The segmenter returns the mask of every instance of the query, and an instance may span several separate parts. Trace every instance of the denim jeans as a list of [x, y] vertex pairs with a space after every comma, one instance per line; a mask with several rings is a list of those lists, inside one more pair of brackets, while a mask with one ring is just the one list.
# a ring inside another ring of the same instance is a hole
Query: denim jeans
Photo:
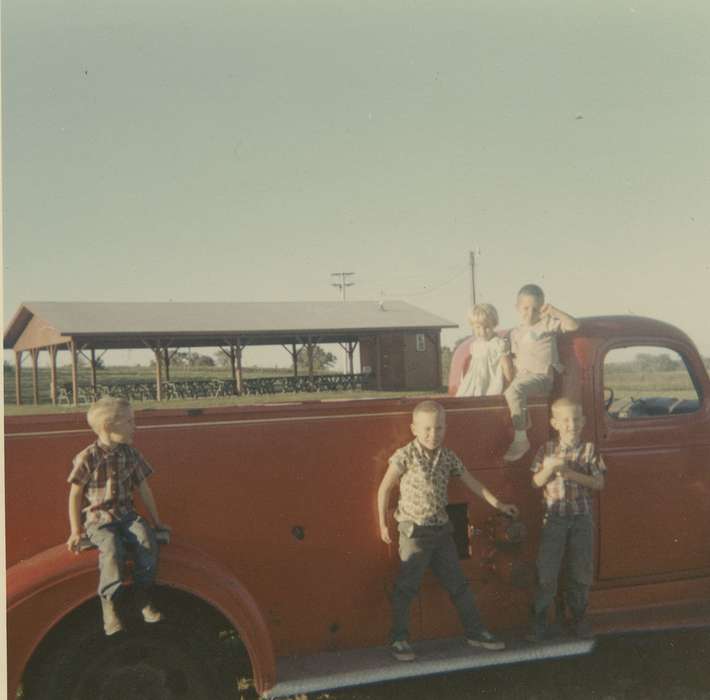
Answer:
[[392, 641], [408, 640], [409, 612], [411, 603], [418, 593], [426, 570], [430, 567], [448, 593], [459, 614], [466, 636], [470, 637], [474, 636], [483, 629], [472, 591], [459, 563], [458, 553], [452, 536], [453, 528], [450, 523], [440, 526], [419, 526], [409, 522], [400, 522], [399, 527], [399, 550], [401, 562], [392, 597], [393, 621], [391, 636]]
[[521, 373], [515, 377], [504, 393], [509, 408], [514, 430], [526, 430], [530, 427], [528, 420], [528, 397], [535, 394], [549, 395], [553, 387], [553, 377], [552, 373], [542, 374]]
[[547, 514], [543, 526], [540, 547], [537, 559], [538, 587], [535, 597], [533, 611], [536, 617], [544, 616], [556, 595], [559, 575], [563, 556], [567, 554], [567, 567], [565, 579], [565, 595], [568, 608], [576, 620], [582, 619], [586, 610], [589, 588], [593, 580], [593, 520], [591, 514], [563, 516]]
[[134, 586], [145, 590], [153, 584], [157, 570], [158, 548], [152, 528], [141, 516], [133, 512], [116, 521], [99, 526], [86, 526], [86, 533], [90, 540], [99, 550], [98, 564], [100, 573], [98, 591], [99, 596], [107, 600], [111, 599], [119, 589], [125, 576], [126, 545], [131, 547], [134, 564], [133, 573]]

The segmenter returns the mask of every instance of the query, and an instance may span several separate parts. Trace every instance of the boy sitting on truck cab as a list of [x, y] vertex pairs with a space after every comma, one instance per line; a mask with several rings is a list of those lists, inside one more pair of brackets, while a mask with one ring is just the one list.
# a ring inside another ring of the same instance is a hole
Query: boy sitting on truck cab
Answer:
[[415, 439], [394, 453], [378, 490], [377, 503], [381, 540], [390, 545], [391, 539], [386, 520], [386, 510], [392, 489], [399, 483], [399, 501], [394, 517], [398, 521], [400, 566], [392, 597], [393, 621], [391, 639], [393, 657], [401, 661], [414, 661], [415, 655], [408, 641], [408, 621], [410, 604], [418, 592], [425, 572], [430, 566], [448, 592], [458, 612], [469, 645], [491, 650], [503, 649], [505, 645], [490, 633], [482, 623], [471, 589], [461, 567], [452, 534], [453, 530], [446, 511], [448, 481], [451, 476], [459, 477], [468, 488], [495, 508], [511, 516], [517, 515], [517, 507], [501, 502], [469, 473], [458, 457], [450, 450], [442, 446], [446, 426], [444, 408], [434, 401], [423, 401], [414, 408], [411, 429]]
[[121, 590], [124, 577], [125, 544], [132, 547], [134, 560], [133, 579], [136, 601], [146, 623], [156, 623], [162, 618], [150, 600], [150, 590], [154, 582], [157, 567], [158, 549], [152, 528], [133, 508], [132, 491], [137, 489], [157, 529], [168, 529], [160, 520], [154, 498], [146, 478], [154, 471], [132, 444], [134, 429], [134, 416], [129, 402], [125, 399], [105, 397], [92, 404], [87, 413], [87, 421], [97, 436], [97, 440], [75, 456], [68, 480], [70, 484], [69, 503], [70, 534], [66, 547], [78, 554], [80, 544], [82, 525], [88, 538], [99, 550], [99, 581], [98, 592], [102, 607], [104, 630], [108, 636], [124, 629], [115, 609], [116, 596]]
[[542, 641], [546, 635], [548, 610], [555, 597], [562, 558], [566, 554], [568, 570], [565, 580], [566, 605], [571, 614], [574, 634], [581, 637], [591, 636], [591, 630], [585, 616], [589, 590], [593, 577], [593, 537], [592, 492], [603, 489], [606, 468], [593, 443], [580, 440], [585, 421], [581, 405], [562, 397], [553, 403], [551, 409], [551, 425], [558, 433], [558, 440], [549, 441], [539, 449], [531, 468], [533, 487], [543, 489], [545, 512], [537, 561], [538, 583], [533, 605], [531, 629], [526, 639], [533, 642]]
[[529, 284], [522, 287], [518, 293], [516, 306], [521, 322], [510, 334], [512, 352], [515, 357], [515, 377], [504, 393], [511, 415], [514, 431], [514, 439], [504, 456], [504, 461], [513, 462], [523, 457], [530, 448], [527, 432], [528, 427], [528, 397], [534, 394], [549, 395], [552, 390], [555, 370], [562, 371], [557, 347], [556, 334], [574, 331], [580, 327], [575, 318], [545, 302], [544, 292], [538, 285]]

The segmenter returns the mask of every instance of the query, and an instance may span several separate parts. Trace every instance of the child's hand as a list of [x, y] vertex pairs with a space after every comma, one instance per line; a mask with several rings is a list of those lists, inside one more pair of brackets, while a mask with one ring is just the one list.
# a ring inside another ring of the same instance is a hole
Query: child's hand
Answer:
[[519, 510], [515, 505], [509, 504], [500, 504], [498, 509], [508, 516], [513, 518], [517, 518], [519, 514]]
[[568, 467], [564, 466], [557, 470], [557, 473], [564, 479], [568, 479], [570, 475], [573, 470]]
[[552, 473], [556, 473], [560, 471], [560, 469], [564, 468], [565, 460], [558, 456], [547, 456], [543, 462], [543, 466], [545, 469], [549, 469]]
[[77, 532], [75, 533], [71, 533], [66, 543], [67, 549], [75, 554], [79, 554], [79, 546], [81, 538], [81, 534]]
[[381, 539], [384, 543], [391, 544], [391, 539], [388, 527], [385, 525], [380, 526], [380, 535]]

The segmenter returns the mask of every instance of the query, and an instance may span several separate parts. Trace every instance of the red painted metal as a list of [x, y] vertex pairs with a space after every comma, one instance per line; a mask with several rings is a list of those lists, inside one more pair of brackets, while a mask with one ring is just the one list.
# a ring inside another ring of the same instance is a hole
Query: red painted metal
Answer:
[[[275, 684], [274, 656], [381, 645], [386, 641], [390, 615], [388, 597], [398, 565], [396, 545], [385, 546], [379, 539], [375, 495], [390, 453], [410, 439], [410, 415], [419, 398], [313, 402], [191, 410], [138, 411], [136, 444], [157, 470], [151, 482], [164, 520], [174, 528], [174, 543], [163, 549], [160, 571], [161, 582], [192, 592], [221, 610], [236, 626], [249, 650], [260, 692]], [[597, 440], [610, 466], [607, 486], [598, 499], [597, 575], [590, 606], [604, 617], [606, 629], [632, 628], [633, 610], [665, 609], [664, 625], [673, 620], [671, 605], [710, 601], [710, 551], [704, 540], [710, 509], [710, 382], [695, 347], [683, 333], [665, 323], [637, 318], [583, 319], [582, 329], [560, 343], [567, 371], [558, 389], [579, 396], [588, 419], [585, 438]], [[6, 483], [9, 663], [11, 697], [32, 652], [52, 625], [95, 593], [95, 554], [70, 555], [61, 548], [67, 533], [67, 477], [72, 457], [93, 439], [83, 414], [6, 417]], [[523, 568], [534, 563], [541, 518], [540, 494], [531, 488], [527, 459], [508, 466], [501, 458], [513, 433], [503, 397], [461, 399], [442, 397], [448, 416], [447, 445], [459, 453], [472, 472], [504, 501], [517, 503], [529, 537], [513, 551], [496, 551], [485, 537], [473, 538], [470, 558], [461, 561], [486, 619], [495, 630], [524, 625], [531, 594]], [[685, 357], [702, 393], [702, 408], [691, 416], [635, 422], [632, 428], [612, 424], [603, 410], [601, 364], [607, 347], [644, 342], [676, 348]], [[435, 638], [458, 634], [458, 623], [447, 597], [433, 579], [426, 579], [411, 618], [414, 638]], [[449, 501], [468, 504], [471, 523], [484, 529], [493, 510], [453, 483]], [[548, 437], [548, 402], [532, 402], [533, 449]], [[462, 344], [453, 355], [451, 376], [458, 379], [468, 351]]]

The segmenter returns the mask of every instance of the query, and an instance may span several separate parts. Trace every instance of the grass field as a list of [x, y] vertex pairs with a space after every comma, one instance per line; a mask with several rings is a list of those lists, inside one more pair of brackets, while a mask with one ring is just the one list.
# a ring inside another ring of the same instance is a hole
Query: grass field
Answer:
[[[292, 402], [315, 400], [340, 400], [361, 398], [411, 396], [429, 394], [433, 392], [328, 391], [309, 393], [288, 393], [264, 395], [234, 396], [214, 398], [199, 398], [163, 401], [133, 401], [136, 410], [145, 409], [201, 407]], [[685, 370], [644, 372], [614, 371], [605, 372], [605, 386], [613, 388], [615, 399], [661, 396], [680, 398], [697, 398], [697, 394]], [[70, 405], [52, 406], [50, 401], [48, 368], [39, 368], [40, 406], [32, 405], [32, 382], [30, 369], [24, 370], [22, 391], [25, 404], [19, 407], [15, 405], [15, 391], [14, 368], [4, 368], [4, 389], [5, 411], [7, 415], [19, 415], [37, 413], [55, 413], [70, 412], [77, 409]], [[119, 384], [125, 382], [141, 381], [151, 383], [155, 381], [155, 370], [148, 367], [114, 367], [98, 370], [97, 379], [100, 384]], [[180, 367], [171, 369], [171, 381], [189, 380], [231, 379], [228, 368], [187, 368]], [[244, 368], [245, 379], [267, 376], [289, 376], [292, 370], [279, 368]], [[71, 383], [71, 372], [69, 367], [60, 367], [58, 371], [57, 381], [59, 386]], [[90, 385], [90, 372], [86, 367], [79, 370], [79, 384]]]
[[[204, 408], [218, 406], [299, 402], [317, 400], [322, 401], [428, 395], [433, 392], [413, 391], [360, 391], [335, 391], [284, 393], [277, 394], [180, 399], [160, 402], [154, 401], [132, 401], [135, 410], [151, 409]], [[32, 387], [31, 370], [23, 370], [22, 383], [23, 406], [17, 406], [15, 402], [15, 374], [13, 368], [6, 368], [4, 375], [5, 415], [49, 414], [74, 412], [78, 409], [72, 405], [63, 404], [55, 406], [51, 405], [49, 389], [50, 377], [49, 368], [39, 368], [40, 405], [32, 405]], [[116, 384], [139, 381], [150, 383], [155, 382], [155, 370], [148, 367], [114, 367], [97, 371], [98, 384]], [[227, 368], [171, 368], [171, 381], [191, 380], [230, 379], [231, 375]], [[278, 368], [244, 368], [244, 379], [268, 376], [291, 376], [291, 370]], [[71, 383], [71, 371], [69, 367], [58, 368], [57, 381], [59, 386]], [[90, 385], [90, 370], [81, 367], [79, 374], [79, 385]], [[78, 410], [85, 410], [86, 406], [80, 405]]]
[[604, 386], [613, 388], [616, 399], [627, 398], [640, 398], [653, 396], [672, 397], [680, 399], [688, 399], [697, 398], [697, 393], [692, 384], [688, 373], [684, 370], [662, 372], [656, 371], [647, 373], [639, 372], [625, 372], [615, 371], [606, 373], [604, 379]]

